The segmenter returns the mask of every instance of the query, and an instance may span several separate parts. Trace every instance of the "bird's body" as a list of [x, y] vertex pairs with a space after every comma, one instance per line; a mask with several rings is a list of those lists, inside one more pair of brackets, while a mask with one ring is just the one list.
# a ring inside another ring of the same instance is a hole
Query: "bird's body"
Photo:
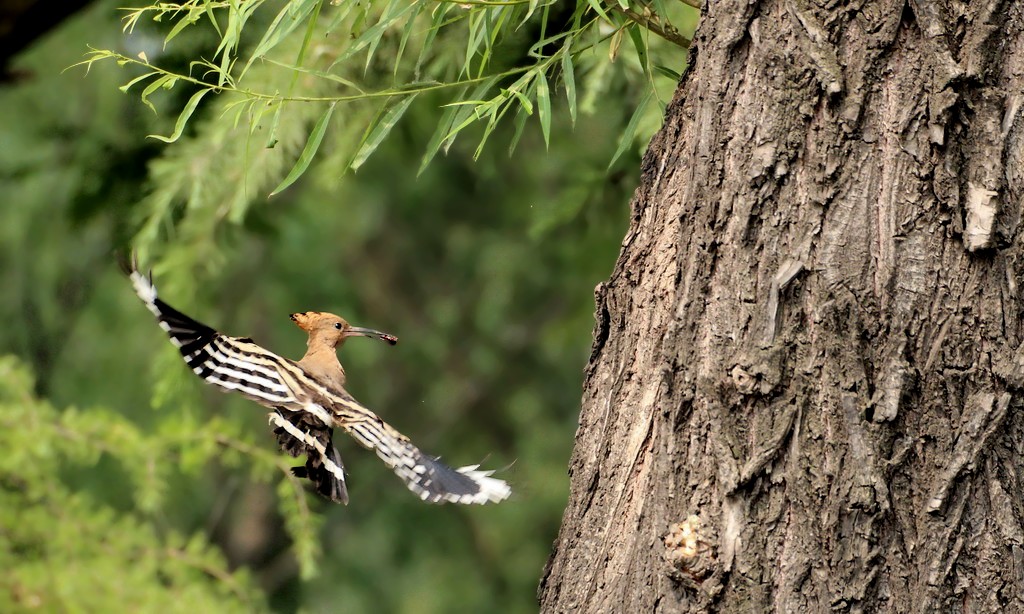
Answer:
[[454, 469], [423, 453], [404, 436], [354, 399], [344, 388], [346, 376], [335, 352], [349, 336], [372, 336], [392, 344], [397, 341], [393, 336], [369, 329], [353, 327], [336, 315], [320, 312], [293, 313], [291, 319], [308, 334], [306, 354], [297, 362], [278, 356], [246, 338], [228, 337], [176, 310], [159, 299], [151, 280], [136, 270], [129, 271], [134, 288], [180, 352], [187, 365], [202, 379], [224, 390], [233, 390], [271, 410], [269, 418], [282, 449], [294, 456], [307, 455], [306, 466], [293, 469], [294, 475], [311, 479], [321, 495], [343, 504], [348, 502], [343, 463], [333, 441], [333, 428], [341, 428], [365, 447], [372, 450], [424, 501], [472, 504], [502, 501], [512, 493], [506, 482], [490, 477], [492, 472], [479, 470], [476, 465]]

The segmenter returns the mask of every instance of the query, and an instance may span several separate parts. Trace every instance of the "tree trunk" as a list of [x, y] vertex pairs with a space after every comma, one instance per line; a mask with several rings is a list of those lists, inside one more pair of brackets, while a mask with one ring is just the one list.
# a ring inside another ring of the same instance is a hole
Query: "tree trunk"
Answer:
[[570, 474], [571, 496], [539, 594], [543, 612], [970, 612], [1024, 612], [1024, 469], [1022, 465], [1024, 364], [1019, 227], [1024, 186], [1021, 107], [1024, 96], [1024, 8], [1015, 2], [893, 1], [838, 3], [803, 0], [718, 0], [707, 2], [688, 71], [644, 160], [630, 227], [614, 272], [597, 290], [597, 325]]

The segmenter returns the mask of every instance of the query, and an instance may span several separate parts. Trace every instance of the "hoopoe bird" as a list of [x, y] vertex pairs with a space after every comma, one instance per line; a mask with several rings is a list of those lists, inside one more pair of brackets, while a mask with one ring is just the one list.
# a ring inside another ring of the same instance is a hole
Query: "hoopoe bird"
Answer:
[[292, 468], [293, 475], [313, 481], [319, 494], [333, 501], [348, 504], [344, 465], [333, 441], [333, 429], [338, 427], [374, 453], [423, 501], [434, 503], [484, 504], [508, 499], [512, 488], [504, 481], [491, 477], [493, 471], [480, 470], [477, 464], [454, 469], [421, 452], [411, 441], [353, 398], [345, 389], [345, 374], [336, 353], [348, 337], [372, 337], [394, 345], [398, 338], [375, 330], [351, 326], [346, 320], [330, 313], [312, 312], [290, 314], [291, 319], [308, 334], [306, 354], [298, 361], [283, 358], [254, 343], [250, 338], [228, 337], [186, 315], [159, 299], [151, 277], [141, 274], [132, 263], [128, 271], [135, 290], [180, 353], [188, 367], [202, 379], [224, 391], [235, 391], [272, 411], [268, 415], [281, 448], [293, 456], [307, 455], [305, 466]]

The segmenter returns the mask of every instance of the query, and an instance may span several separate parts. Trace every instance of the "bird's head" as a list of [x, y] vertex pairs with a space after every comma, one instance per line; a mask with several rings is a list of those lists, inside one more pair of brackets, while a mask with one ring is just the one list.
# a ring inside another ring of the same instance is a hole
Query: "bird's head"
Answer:
[[392, 345], [397, 344], [397, 337], [372, 329], [351, 326], [345, 319], [330, 313], [309, 311], [301, 313], [294, 313], [289, 316], [300, 328], [308, 333], [311, 341], [316, 337], [333, 347], [340, 347], [347, 338], [355, 336], [373, 337]]

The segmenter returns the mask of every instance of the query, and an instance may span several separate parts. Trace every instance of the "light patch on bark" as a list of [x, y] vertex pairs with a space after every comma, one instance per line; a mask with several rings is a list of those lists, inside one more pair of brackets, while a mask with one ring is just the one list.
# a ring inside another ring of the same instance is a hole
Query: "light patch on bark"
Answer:
[[906, 345], [905, 341], [898, 345], [885, 362], [880, 377], [880, 385], [877, 393], [878, 397], [872, 417], [873, 422], [885, 422], [892, 421], [897, 417], [907, 377], [907, 364], [903, 356]]
[[721, 566], [723, 571], [731, 571], [737, 553], [741, 547], [741, 532], [746, 520], [744, 510], [745, 505], [742, 496], [726, 496], [723, 501], [722, 528], [720, 542], [720, 550], [722, 554]]
[[804, 263], [793, 259], [787, 259], [779, 268], [772, 280], [769, 291], [769, 295], [767, 308], [768, 314], [765, 336], [765, 345], [773, 344], [778, 324], [778, 317], [780, 294], [804, 268]]
[[964, 237], [967, 250], [972, 252], [993, 247], [993, 229], [995, 217], [998, 212], [998, 192], [980, 187], [968, 181], [967, 207], [968, 213]]
[[714, 574], [717, 568], [717, 554], [713, 544], [716, 538], [713, 525], [705, 524], [698, 515], [692, 514], [682, 521], [671, 523], [666, 534], [661, 538], [664, 548], [663, 555], [667, 568], [667, 573], [669, 577], [689, 588], [710, 594], [715, 592], [721, 586], [715, 579]]

